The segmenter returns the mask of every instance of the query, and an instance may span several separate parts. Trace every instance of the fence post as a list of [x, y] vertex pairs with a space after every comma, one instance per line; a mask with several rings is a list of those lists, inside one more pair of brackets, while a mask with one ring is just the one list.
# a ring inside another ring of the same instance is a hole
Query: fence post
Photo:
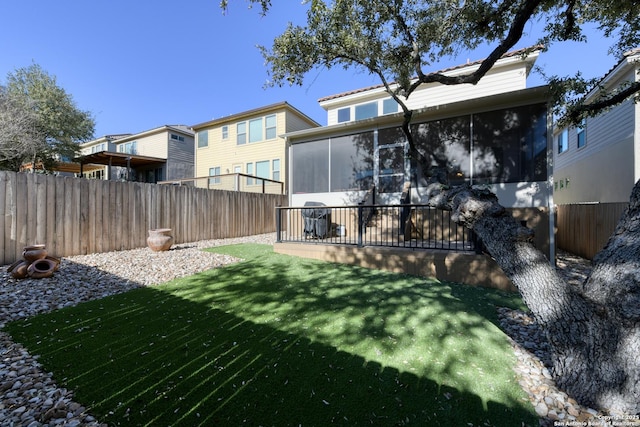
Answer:
[[276, 206], [275, 208], [276, 224], [276, 243], [281, 243], [281, 214], [282, 210], [280, 206]]
[[357, 243], [358, 247], [363, 247], [363, 238], [364, 220], [363, 216], [364, 212], [363, 206], [360, 204], [358, 207], [357, 213], [358, 231]]

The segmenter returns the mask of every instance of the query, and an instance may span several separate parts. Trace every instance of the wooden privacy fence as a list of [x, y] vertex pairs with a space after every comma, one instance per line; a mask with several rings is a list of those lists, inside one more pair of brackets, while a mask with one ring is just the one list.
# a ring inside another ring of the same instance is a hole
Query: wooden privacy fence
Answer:
[[50, 254], [61, 257], [75, 255], [145, 247], [149, 228], [171, 228], [175, 244], [202, 240], [245, 236], [275, 231], [275, 207], [288, 204], [286, 196], [280, 195], [211, 190], [185, 186], [164, 186], [143, 183], [94, 180], [0, 171], [0, 210], [3, 222], [0, 228], [0, 265], [8, 264], [20, 258], [24, 245], [45, 244]]
[[596, 253], [602, 249], [613, 232], [620, 218], [629, 204], [625, 203], [597, 203], [593, 204], [570, 204], [557, 206], [557, 225], [556, 241], [557, 247], [588, 259], [593, 259]]

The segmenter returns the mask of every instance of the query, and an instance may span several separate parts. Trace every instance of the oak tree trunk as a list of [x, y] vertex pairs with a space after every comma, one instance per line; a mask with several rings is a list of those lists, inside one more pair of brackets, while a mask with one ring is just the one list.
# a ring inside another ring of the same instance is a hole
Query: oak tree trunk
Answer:
[[430, 205], [450, 210], [455, 221], [473, 229], [481, 239], [487, 250], [519, 290], [525, 303], [545, 332], [553, 352], [553, 374], [558, 385], [583, 405], [619, 413], [640, 414], [640, 180], [632, 194], [630, 207], [623, 217], [606, 247], [595, 257], [593, 272], [582, 287], [570, 286], [560, 277], [543, 254], [533, 246], [531, 231], [521, 225], [499, 204], [496, 196], [488, 190], [467, 185], [452, 188], [436, 183], [429, 185]]

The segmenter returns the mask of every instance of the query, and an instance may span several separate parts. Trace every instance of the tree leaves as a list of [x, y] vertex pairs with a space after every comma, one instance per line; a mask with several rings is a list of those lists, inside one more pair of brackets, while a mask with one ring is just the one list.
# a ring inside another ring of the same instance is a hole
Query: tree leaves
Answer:
[[94, 131], [95, 123], [90, 113], [77, 108], [71, 96], [62, 88], [57, 85], [55, 77], [51, 76], [36, 63], [28, 67], [18, 69], [8, 75], [6, 87], [0, 87], [0, 168], [18, 171], [23, 162], [41, 163], [47, 169], [60, 160], [69, 159], [75, 156], [78, 150], [77, 142], [92, 139]]

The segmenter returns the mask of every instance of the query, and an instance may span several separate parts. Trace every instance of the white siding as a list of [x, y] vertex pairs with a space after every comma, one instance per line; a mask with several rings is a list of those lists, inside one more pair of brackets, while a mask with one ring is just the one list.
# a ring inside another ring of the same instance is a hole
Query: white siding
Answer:
[[557, 187], [554, 192], [555, 202], [559, 204], [583, 202], [622, 202], [627, 201], [634, 182], [635, 156], [634, 144], [636, 105], [629, 100], [599, 116], [587, 119], [585, 128], [586, 142], [585, 147], [577, 148], [577, 128], [570, 128], [568, 134], [568, 150], [560, 154], [557, 153], [557, 144], [554, 148], [555, 165], [553, 175]]
[[[526, 88], [526, 69], [523, 63], [502, 67], [498, 70], [490, 72], [475, 85], [445, 85], [434, 83], [422, 86], [412, 94], [406, 102], [407, 107], [413, 110], [488, 96], [519, 90]], [[378, 88], [374, 90], [353, 94], [330, 102], [330, 106], [327, 110], [327, 124], [332, 125], [338, 123], [337, 112], [340, 109], [379, 100], [386, 99], [390, 97], [384, 90]], [[351, 119], [355, 118], [352, 110]]]

